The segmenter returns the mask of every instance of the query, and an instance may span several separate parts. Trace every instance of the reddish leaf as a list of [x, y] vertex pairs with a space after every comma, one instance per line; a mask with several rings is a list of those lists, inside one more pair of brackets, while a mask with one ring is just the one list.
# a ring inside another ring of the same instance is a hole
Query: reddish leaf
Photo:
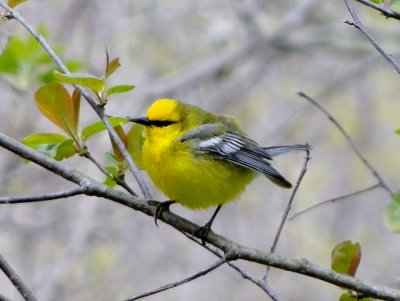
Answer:
[[[115, 130], [122, 141], [124, 144], [126, 148], [127, 146], [127, 137], [123, 129], [120, 125], [114, 127]], [[112, 144], [113, 149], [117, 159], [121, 161], [125, 160], [124, 159], [124, 157], [120, 151], [116, 143], [110, 137]]]
[[74, 114], [74, 124], [76, 129], [78, 128], [79, 120], [80, 106], [81, 94], [79, 90], [75, 88], [72, 95], [72, 99]]
[[333, 248], [331, 256], [331, 261], [332, 259], [331, 266], [332, 270], [336, 271], [336, 272], [353, 276], [355, 275], [361, 259], [361, 247], [359, 243], [353, 243], [349, 240], [338, 244]]
[[108, 63], [106, 67], [106, 72], [105, 76], [108, 77], [114, 73], [121, 65], [120, 66], [119, 58], [115, 58]]
[[63, 85], [56, 83], [51, 83], [43, 86], [38, 89], [35, 94], [35, 99], [40, 112], [56, 125], [65, 131], [70, 137], [77, 137], [77, 124], [79, 109], [75, 108], [79, 104], [78, 100], [74, 102], [66, 89]]

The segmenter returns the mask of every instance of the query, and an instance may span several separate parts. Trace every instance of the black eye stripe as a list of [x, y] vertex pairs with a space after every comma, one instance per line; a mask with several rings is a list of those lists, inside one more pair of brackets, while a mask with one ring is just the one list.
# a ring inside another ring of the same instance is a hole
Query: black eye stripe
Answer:
[[163, 120], [149, 120], [149, 124], [152, 126], [159, 127], [165, 127], [170, 125], [174, 123], [175, 123], [175, 121]]

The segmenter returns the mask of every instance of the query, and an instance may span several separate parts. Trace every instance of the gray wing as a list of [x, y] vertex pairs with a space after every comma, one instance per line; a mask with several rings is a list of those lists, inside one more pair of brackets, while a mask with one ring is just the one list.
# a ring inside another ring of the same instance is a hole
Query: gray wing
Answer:
[[198, 152], [207, 154], [213, 157], [231, 162], [254, 170], [262, 173], [277, 185], [288, 188], [293, 186], [277, 171], [273, 168], [268, 160], [273, 160], [269, 153], [265, 151], [254, 141], [250, 139], [243, 134], [237, 131], [227, 131], [218, 124], [206, 124], [190, 131], [180, 138], [182, 142], [189, 140], [192, 140]]
[[272, 157], [283, 155], [289, 153], [297, 152], [302, 151], [306, 151], [311, 150], [311, 146], [307, 144], [296, 144], [294, 145], [275, 146], [271, 147], [263, 147], [262, 149], [266, 152]]

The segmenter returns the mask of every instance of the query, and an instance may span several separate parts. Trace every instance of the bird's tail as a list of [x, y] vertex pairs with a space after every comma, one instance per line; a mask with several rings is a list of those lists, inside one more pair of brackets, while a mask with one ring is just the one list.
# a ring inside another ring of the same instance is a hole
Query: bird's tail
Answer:
[[263, 147], [262, 149], [271, 157], [273, 157], [283, 155], [289, 153], [303, 151], [307, 151], [311, 149], [312, 148], [310, 145], [306, 144], [305, 145], [301, 144], [297, 144], [295, 145], [276, 146], [270, 147]]

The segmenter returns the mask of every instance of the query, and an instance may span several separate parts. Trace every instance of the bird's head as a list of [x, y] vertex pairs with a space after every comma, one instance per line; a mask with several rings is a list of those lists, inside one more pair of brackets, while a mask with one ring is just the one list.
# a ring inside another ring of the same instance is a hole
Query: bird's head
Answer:
[[187, 113], [185, 109], [186, 105], [176, 100], [168, 99], [158, 99], [148, 108], [147, 112], [146, 117], [130, 118], [130, 121], [140, 124], [145, 125], [146, 133], [148, 138], [155, 137], [161, 137], [167, 135], [177, 135], [185, 129], [187, 117]]

